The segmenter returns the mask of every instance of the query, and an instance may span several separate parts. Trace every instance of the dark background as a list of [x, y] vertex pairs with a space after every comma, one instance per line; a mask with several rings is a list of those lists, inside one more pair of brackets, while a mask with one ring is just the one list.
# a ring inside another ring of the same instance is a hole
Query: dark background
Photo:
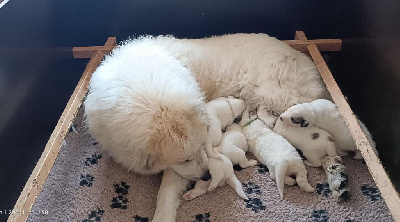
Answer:
[[[229, 33], [266, 33], [281, 39], [293, 39], [296, 30], [303, 30], [309, 39], [324, 38], [341, 38], [344, 42], [342, 51], [328, 54], [328, 63], [335, 77], [355, 112], [370, 130], [376, 141], [382, 162], [399, 190], [400, 186], [400, 135], [400, 44], [400, 0], [324, 0], [295, 1], [283, 0], [220, 0], [216, 1], [204, 0], [149, 1], [127, 0], [114, 1], [108, 0], [74, 0], [10, 0], [0, 11], [0, 209], [12, 209], [23, 187], [40, 156], [54, 128], [88, 61], [84, 59], [73, 59], [71, 51], [73, 46], [103, 45], [109, 36], [116, 36], [118, 41], [134, 36], [145, 34], [172, 34], [180, 38], [199, 38]], [[0, 220], [7, 218], [0, 215]]]

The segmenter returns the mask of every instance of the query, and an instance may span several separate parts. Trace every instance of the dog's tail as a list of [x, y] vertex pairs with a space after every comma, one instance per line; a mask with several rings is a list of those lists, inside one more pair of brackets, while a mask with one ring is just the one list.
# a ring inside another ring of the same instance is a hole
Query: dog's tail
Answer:
[[233, 189], [234, 189], [237, 194], [242, 198], [246, 200], [248, 199], [246, 195], [243, 190], [242, 186], [240, 182], [234, 174], [230, 177], [230, 178], [226, 180], [226, 183]]
[[284, 181], [288, 166], [288, 163], [286, 162], [284, 162], [280, 164], [275, 168], [275, 174], [276, 178], [277, 188], [282, 199], [283, 197], [284, 185]]

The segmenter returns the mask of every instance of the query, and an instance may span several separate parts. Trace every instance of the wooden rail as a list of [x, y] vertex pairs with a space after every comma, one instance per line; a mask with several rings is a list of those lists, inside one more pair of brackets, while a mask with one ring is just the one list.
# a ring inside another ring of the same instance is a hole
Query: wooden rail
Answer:
[[[13, 211], [18, 213], [11, 214], [8, 220], [18, 222], [27, 220], [30, 211], [45, 182], [50, 171], [55, 161], [65, 136], [79, 108], [86, 93], [91, 76], [105, 55], [113, 50], [116, 46], [116, 37], [110, 37], [104, 46], [78, 47], [73, 47], [73, 52], [74, 58], [91, 58], [67, 105], [44, 150], [41, 157], [26, 184], [15, 206]], [[360, 127], [356, 118], [321, 55], [319, 51], [341, 51], [342, 41], [339, 39], [324, 39], [308, 40], [303, 31], [296, 31], [295, 40], [283, 41], [295, 49], [307, 54], [311, 56], [318, 69], [327, 88], [350, 130], [359, 150], [360, 150], [372, 176], [376, 183], [395, 221], [400, 221], [400, 199], [381, 163], [364, 133]]]
[[[74, 119], [77, 112], [87, 91], [89, 82], [92, 74], [96, 69], [102, 60], [105, 54], [100, 49], [92, 55], [90, 60], [64, 110], [39, 160], [31, 174], [13, 209], [13, 213], [9, 216], [8, 221], [17, 222], [26, 221], [35, 201], [46, 181], [49, 173], [57, 157], [65, 136], [69, 130], [69, 128]], [[104, 47], [110, 47], [115, 45], [115, 37], [109, 37]]]

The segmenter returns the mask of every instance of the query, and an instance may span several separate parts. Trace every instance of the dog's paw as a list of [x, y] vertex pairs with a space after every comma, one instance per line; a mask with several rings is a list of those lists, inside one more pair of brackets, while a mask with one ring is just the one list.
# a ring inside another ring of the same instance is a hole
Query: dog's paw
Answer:
[[305, 192], [309, 192], [310, 193], [315, 191], [316, 190], [312, 187], [310, 186], [306, 186], [303, 188]]
[[192, 196], [193, 193], [191, 189], [190, 191], [186, 192], [182, 197], [183, 200], [189, 201], [195, 198], [193, 194]]
[[259, 163], [258, 162], [257, 160], [249, 160], [249, 166], [255, 166]]
[[214, 187], [210, 187], [206, 190], [209, 192], [213, 191], [215, 188]]

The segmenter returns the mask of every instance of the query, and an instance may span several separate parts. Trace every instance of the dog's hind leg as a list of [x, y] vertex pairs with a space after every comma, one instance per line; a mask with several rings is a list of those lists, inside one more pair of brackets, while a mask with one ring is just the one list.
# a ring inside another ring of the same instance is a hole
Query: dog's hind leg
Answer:
[[286, 175], [284, 181], [285, 184], [291, 186], [293, 186], [296, 182], [296, 180], [295, 179], [291, 177]]
[[206, 143], [205, 150], [206, 153], [209, 158], [220, 159], [221, 157], [221, 156], [212, 145], [212, 143], [210, 139], [207, 139]]
[[360, 151], [358, 150], [356, 150], [354, 156], [353, 155], [353, 159], [358, 160], [364, 159], [363, 158], [363, 157]]
[[234, 174], [231, 177], [226, 180], [226, 183], [233, 189], [234, 189], [237, 194], [242, 198], [246, 200], [248, 199], [246, 195], [243, 190], [241, 183]]
[[337, 150], [335, 144], [336, 143], [331, 142], [329, 146], [327, 148], [326, 146], [326, 151], [327, 155], [333, 157], [333, 156], [337, 156], [338, 154], [337, 155]]
[[248, 160], [246, 156], [244, 151], [239, 148], [235, 147], [236, 153], [238, 154], [236, 154], [239, 159], [239, 165], [243, 168], [245, 168], [257, 165], [257, 160]]
[[[309, 183], [307, 177], [307, 172], [305, 168], [300, 171], [304, 171], [302, 172], [296, 172], [296, 179], [297, 183], [302, 190], [306, 192], [313, 192], [314, 190], [314, 189]], [[303, 166], [304, 168], [304, 165]]]
[[318, 158], [320, 157], [309, 157], [311, 158], [307, 158], [307, 160], [304, 160], [304, 163], [309, 166], [314, 167], [320, 167], [322, 164], [321, 159]]

